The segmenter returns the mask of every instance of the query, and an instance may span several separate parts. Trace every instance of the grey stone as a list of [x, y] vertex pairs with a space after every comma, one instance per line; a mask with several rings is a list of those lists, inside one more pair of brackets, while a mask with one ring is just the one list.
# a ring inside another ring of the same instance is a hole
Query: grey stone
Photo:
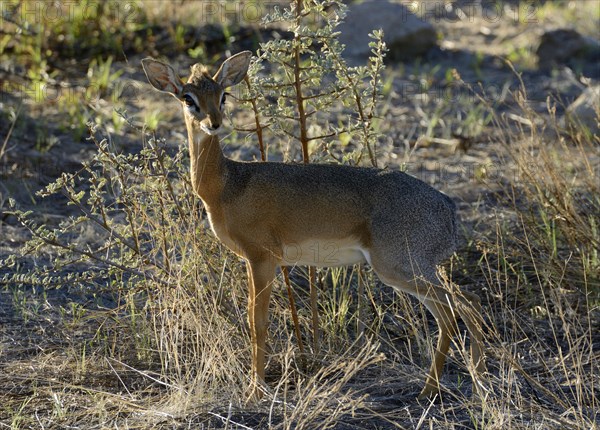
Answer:
[[547, 68], [568, 63], [575, 58], [587, 56], [590, 52], [597, 48], [597, 42], [589, 38], [586, 38], [576, 31], [572, 29], [557, 29], [543, 33], [540, 39], [536, 54], [538, 58], [538, 66], [541, 68]]
[[373, 40], [367, 36], [374, 30], [383, 29], [384, 33], [384, 39], [389, 49], [388, 57], [393, 60], [401, 60], [424, 54], [437, 43], [437, 34], [435, 28], [430, 24], [417, 17], [405, 6], [385, 0], [372, 0], [350, 6], [345, 21], [339, 28], [341, 32], [340, 41], [346, 45], [345, 55], [350, 58], [364, 58], [372, 54], [368, 43]]

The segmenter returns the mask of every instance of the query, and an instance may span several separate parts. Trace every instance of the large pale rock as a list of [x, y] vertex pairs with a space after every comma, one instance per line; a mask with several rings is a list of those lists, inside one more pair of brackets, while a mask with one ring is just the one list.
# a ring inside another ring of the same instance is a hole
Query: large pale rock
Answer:
[[388, 57], [394, 60], [406, 59], [426, 53], [437, 41], [437, 33], [433, 26], [417, 17], [405, 6], [385, 0], [371, 0], [358, 4], [354, 4], [350, 6], [344, 23], [337, 28], [341, 31], [340, 41], [346, 45], [345, 55], [351, 58], [364, 58], [371, 54], [369, 44], [372, 40], [368, 36], [373, 30], [384, 29], [384, 39], [389, 49]]
[[567, 108], [563, 125], [569, 122], [575, 125], [582, 125], [588, 128], [593, 133], [598, 134], [600, 131], [600, 126], [599, 122], [600, 118], [600, 85], [589, 87]]

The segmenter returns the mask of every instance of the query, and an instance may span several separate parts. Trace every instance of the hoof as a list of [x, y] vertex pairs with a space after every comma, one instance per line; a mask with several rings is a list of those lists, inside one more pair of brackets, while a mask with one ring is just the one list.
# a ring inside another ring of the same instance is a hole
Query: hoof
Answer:
[[245, 404], [249, 405], [257, 403], [263, 398], [266, 391], [264, 387], [260, 384], [254, 383], [248, 388], [245, 398]]
[[418, 396], [418, 400], [421, 400], [430, 399], [440, 394], [440, 391], [439, 386], [436, 386], [427, 384]]

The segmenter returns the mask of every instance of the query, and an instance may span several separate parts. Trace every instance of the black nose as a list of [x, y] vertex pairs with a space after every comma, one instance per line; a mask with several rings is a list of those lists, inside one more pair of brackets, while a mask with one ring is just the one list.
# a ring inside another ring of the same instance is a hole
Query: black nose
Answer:
[[214, 130], [218, 129], [220, 127], [220, 123], [216, 123], [215, 122], [211, 123], [211, 128]]

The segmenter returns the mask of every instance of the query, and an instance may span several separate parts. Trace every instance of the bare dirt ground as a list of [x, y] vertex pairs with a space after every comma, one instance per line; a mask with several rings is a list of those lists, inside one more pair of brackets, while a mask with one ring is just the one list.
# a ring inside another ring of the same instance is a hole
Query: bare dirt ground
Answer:
[[[429, 17], [441, 35], [439, 46], [421, 59], [387, 65], [386, 76], [390, 83], [382, 123], [382, 138], [377, 149], [379, 163], [392, 169], [401, 168], [449, 194], [457, 204], [462, 222], [463, 242], [458, 252], [460, 270], [453, 272], [453, 280], [482, 297], [484, 307], [499, 321], [504, 317], [516, 318], [501, 325], [504, 331], [518, 330], [519, 336], [499, 335], [504, 342], [520, 342], [513, 349], [525, 373], [534, 377], [538, 385], [513, 369], [503, 368], [499, 357], [491, 356], [491, 367], [495, 380], [515, 378], [525, 388], [512, 399], [507, 391], [503, 404], [494, 404], [495, 411], [506, 409], [505, 427], [497, 418], [489, 428], [561, 428], [574, 422], [569, 405], [577, 401], [578, 381], [554, 375], [542, 357], [560, 355], [573, 328], [561, 326], [560, 319], [536, 318], [534, 305], [539, 297], [523, 297], [515, 290], [506, 294], [514, 299], [514, 313], [504, 314], [489, 283], [501, 279], [491, 272], [485, 248], [476, 246], [477, 242], [494, 243], [498, 226], [513, 222], [507, 214], [507, 184], [520, 174], [495, 124], [486, 122], [477, 134], [467, 139], [460, 137], [469, 111], [476, 101], [467, 89], [461, 90], [464, 100], [448, 103], [442, 85], [452, 68], [472, 88], [479, 85], [502, 100], [497, 109], [508, 116], [516, 131], [522, 128], [525, 120], [515, 113], [519, 104], [508, 94], [523, 85], [528, 90], [529, 106], [542, 117], [548, 118], [547, 98], [558, 98], [557, 117], [588, 85], [600, 83], [600, 59], [594, 55], [543, 71], [535, 66], [535, 48], [541, 34], [548, 29], [574, 26], [586, 36], [598, 37], [599, 16], [581, 16], [580, 2], [559, 2], [558, 6], [544, 7], [545, 2], [503, 2], [505, 6], [493, 15], [474, 10], [471, 16], [456, 17], [440, 9]], [[289, 428], [284, 415], [277, 416], [278, 404], [246, 408], [218, 397], [189, 413], [181, 414], [174, 405], [156, 405], [156, 411], [143, 404], [143, 397], [158, 399], [167, 388], [152, 377], [157, 368], [147, 369], [143, 357], [129, 357], [126, 363], [109, 359], [119, 349], [118, 324], [106, 331], [115, 335], [106, 342], [97, 338], [103, 324], [109, 324], [102, 313], [120, 306], [119, 297], [68, 287], [43, 290], [33, 285], [2, 285], [0, 294], [0, 426], [4, 428]], [[0, 123], [0, 148], [6, 139], [6, 150], [0, 157], [0, 260], [17, 253], [31, 235], [10, 212], [8, 200], [13, 199], [39, 221], [54, 226], [78, 211], [59, 197], [43, 200], [34, 194], [65, 171], [75, 172], [98, 148], [64, 122], [54, 103], [35, 103], [28, 94], [2, 91]], [[343, 389], [366, 398], [354, 415], [344, 415], [332, 429], [428, 428], [478, 428], [471, 414], [473, 407], [461, 397], [446, 394], [441, 403], [420, 403], [415, 400], [427, 362], [395, 363], [390, 367], [383, 363], [367, 366]], [[156, 111], [161, 110], [157, 133], [166, 139], [171, 150], [186, 140], [178, 105], [148, 89], [139, 61], [152, 52], [115, 59], [110, 70], [122, 72], [118, 81], [130, 86], [116, 100], [139, 127]], [[585, 387], [596, 401], [581, 407], [588, 419], [580, 428], [597, 428], [599, 399], [600, 317], [597, 304], [589, 307], [590, 356], [584, 365], [592, 379]], [[383, 331], [381, 352], [395, 360], [393, 342], [412, 341], [414, 334], [402, 326], [404, 316], [391, 314]], [[140, 133], [127, 126], [120, 127], [102, 123], [115, 148], [135, 152], [141, 149]], [[251, 161], [260, 157], [253, 139], [228, 142], [225, 151], [232, 158]], [[469, 379], [458, 354], [449, 360], [444, 379], [453, 390], [462, 390], [461, 381]], [[0, 268], [0, 276], [45, 265], [54, 255], [24, 256], [14, 268]], [[76, 86], [87, 69], [72, 59], [61, 58], [66, 80]], [[563, 297], [574, 311], [590, 304], [566, 284]], [[298, 159], [299, 149], [272, 145], [271, 159]], [[116, 99], [106, 97], [93, 104], [99, 115], [110, 116]], [[240, 30], [234, 49], [253, 48], [247, 28]], [[232, 120], [237, 125], [245, 123], [248, 115], [231, 102]], [[386, 301], [394, 301], [392, 292], [377, 284], [374, 294]], [[19, 69], [11, 78], [10, 67], [1, 67], [0, 82], [19, 78]], [[179, 65], [193, 62], [183, 53], [169, 59]], [[21, 110], [13, 128], [8, 112], [10, 106]], [[473, 1], [454, 4], [467, 12]], [[428, 139], [423, 139], [433, 121], [438, 122]], [[519, 75], [503, 59], [512, 58]], [[307, 297], [300, 298], [300, 307], [306, 307]], [[433, 320], [427, 316], [429, 328], [434, 329]], [[541, 139], [555, 139], [551, 132]], [[512, 403], [530, 401], [526, 406]]]

